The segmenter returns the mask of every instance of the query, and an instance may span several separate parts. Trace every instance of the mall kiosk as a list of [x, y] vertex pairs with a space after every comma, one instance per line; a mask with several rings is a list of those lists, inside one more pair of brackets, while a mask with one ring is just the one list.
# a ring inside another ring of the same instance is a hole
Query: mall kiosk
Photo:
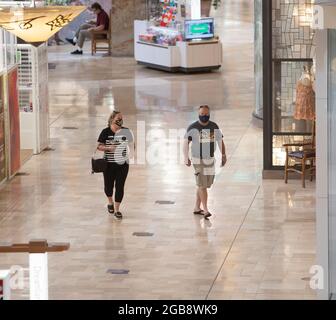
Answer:
[[222, 63], [222, 44], [219, 38], [215, 36], [215, 27], [213, 18], [201, 18], [200, 0], [192, 0], [188, 1], [184, 0], [164, 0], [162, 3], [162, 15], [157, 19], [141, 21], [137, 20], [134, 23], [134, 38], [135, 58], [137, 62], [152, 68], [173, 72], [194, 72], [215, 70], [220, 68]]

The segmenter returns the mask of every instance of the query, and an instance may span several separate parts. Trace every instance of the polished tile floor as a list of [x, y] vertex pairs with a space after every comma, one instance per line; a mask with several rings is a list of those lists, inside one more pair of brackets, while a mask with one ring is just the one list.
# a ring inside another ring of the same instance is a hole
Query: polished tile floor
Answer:
[[[31, 158], [21, 170], [29, 175], [17, 177], [0, 190], [0, 242], [24, 242], [36, 238], [45, 238], [51, 241], [70, 241], [71, 249], [67, 253], [49, 255], [49, 285], [50, 299], [315, 299], [315, 292], [309, 288], [309, 271], [315, 260], [315, 186], [311, 182], [304, 191], [297, 180], [287, 186], [281, 181], [263, 181], [261, 177], [262, 165], [262, 131], [252, 125], [251, 120], [254, 105], [253, 46], [253, 9], [251, 0], [227, 0], [216, 14], [218, 29], [224, 44], [222, 69], [215, 73], [194, 75], [172, 74], [146, 69], [135, 64], [132, 58], [93, 57], [88, 53], [81, 57], [69, 56], [70, 46], [50, 47], [49, 61], [56, 64], [56, 69], [50, 71], [51, 147], [56, 149]], [[126, 125], [135, 131], [138, 145], [144, 145], [148, 149], [156, 144], [166, 158], [158, 164], [137, 164], [132, 166], [127, 183], [123, 212], [126, 218], [120, 223], [107, 215], [101, 175], [90, 175], [90, 159], [99, 133], [105, 126], [108, 115], [115, 107], [124, 113]], [[169, 129], [182, 129], [197, 118], [196, 109], [201, 104], [209, 104], [213, 109], [212, 117], [223, 129], [229, 157], [228, 165], [218, 175], [216, 183], [211, 191], [210, 207], [215, 217], [209, 222], [193, 216], [194, 180], [193, 171], [176, 162], [170, 148], [177, 145], [175, 140], [168, 135]], [[28, 256], [19, 254], [1, 254], [0, 267], [5, 268], [15, 264], [27, 268]], [[13, 291], [15, 299], [28, 299], [28, 289]], [[113, 275], [106, 272], [110, 269], [129, 269], [128, 275]], [[153, 232], [153, 237], [134, 237], [133, 232]], [[173, 205], [157, 205], [157, 200], [174, 201]], [[161, 138], [154, 141], [148, 132], [161, 133]], [[136, 130], [144, 125], [146, 132]], [[75, 130], [66, 130], [62, 127], [75, 127]]]

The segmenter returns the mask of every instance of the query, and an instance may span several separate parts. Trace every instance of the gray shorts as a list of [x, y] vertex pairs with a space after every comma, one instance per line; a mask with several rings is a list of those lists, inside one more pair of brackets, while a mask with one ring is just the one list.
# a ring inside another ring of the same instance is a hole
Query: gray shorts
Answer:
[[215, 161], [214, 159], [208, 160], [202, 160], [196, 159], [198, 160], [193, 161], [193, 164], [195, 172], [196, 184], [198, 187], [205, 188], [211, 188], [214, 182], [215, 176]]

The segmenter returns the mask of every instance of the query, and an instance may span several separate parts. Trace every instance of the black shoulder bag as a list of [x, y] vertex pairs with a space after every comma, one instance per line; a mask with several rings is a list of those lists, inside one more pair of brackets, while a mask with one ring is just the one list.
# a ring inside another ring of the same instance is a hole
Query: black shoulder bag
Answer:
[[97, 173], [102, 173], [106, 171], [107, 167], [107, 161], [103, 158], [94, 159], [97, 152], [97, 148], [93, 155], [91, 161], [92, 170], [92, 174]]

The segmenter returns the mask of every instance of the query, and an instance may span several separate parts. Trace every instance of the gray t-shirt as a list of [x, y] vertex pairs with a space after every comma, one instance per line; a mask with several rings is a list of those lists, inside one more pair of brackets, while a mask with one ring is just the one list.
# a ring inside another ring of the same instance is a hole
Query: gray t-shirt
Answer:
[[209, 159], [214, 158], [214, 155], [216, 148], [217, 143], [223, 139], [223, 135], [217, 124], [211, 121], [205, 126], [204, 126], [198, 121], [189, 126], [185, 138], [192, 142], [192, 158], [201, 159]]

